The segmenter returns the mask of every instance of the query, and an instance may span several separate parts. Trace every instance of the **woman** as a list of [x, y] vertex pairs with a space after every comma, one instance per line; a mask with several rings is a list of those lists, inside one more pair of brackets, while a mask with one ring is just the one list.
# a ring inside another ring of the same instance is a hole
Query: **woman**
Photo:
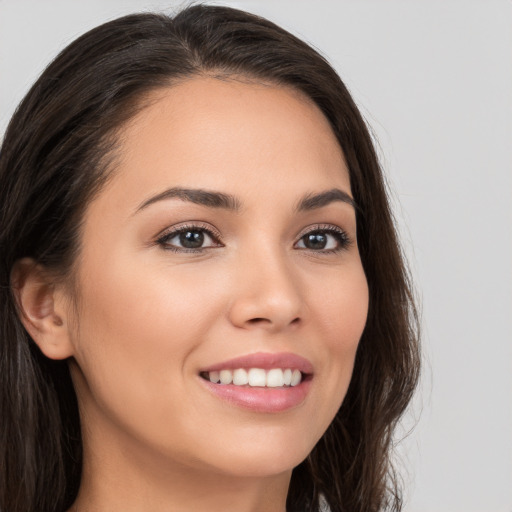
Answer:
[[131, 15], [95, 28], [70, 45], [50, 65], [24, 99], [7, 130], [0, 155], [2, 287], [0, 511], [194, 510], [281, 511], [320, 510], [324, 502], [333, 511], [400, 510], [400, 493], [389, 460], [393, 429], [412, 396], [419, 369], [415, 311], [378, 163], [366, 126], [342, 82], [326, 61], [304, 43], [268, 21], [231, 8], [196, 5], [171, 18], [154, 14]]

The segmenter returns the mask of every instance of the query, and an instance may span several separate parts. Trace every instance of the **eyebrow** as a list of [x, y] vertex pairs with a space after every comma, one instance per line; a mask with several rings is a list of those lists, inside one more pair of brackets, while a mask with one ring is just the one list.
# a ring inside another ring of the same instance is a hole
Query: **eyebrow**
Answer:
[[232, 195], [214, 191], [209, 191], [201, 189], [196, 189], [177, 187], [167, 189], [163, 192], [152, 197], [145, 201], [137, 208], [136, 213], [159, 201], [176, 198], [185, 201], [190, 202], [211, 208], [219, 208], [237, 212], [241, 210], [242, 206], [240, 201]]
[[[239, 199], [232, 195], [220, 192], [201, 189], [197, 189], [178, 187], [172, 187], [146, 200], [136, 209], [136, 213], [159, 201], [176, 198], [188, 202], [212, 208], [217, 208], [224, 209], [238, 213], [242, 210], [242, 203]], [[334, 188], [329, 190], [318, 193], [307, 193], [296, 203], [295, 212], [302, 212], [309, 211], [321, 208], [333, 202], [343, 202], [357, 209], [357, 205], [353, 198], [346, 192], [338, 188]]]
[[308, 211], [321, 208], [333, 202], [343, 202], [351, 206], [357, 210], [358, 208], [356, 202], [349, 194], [342, 190], [337, 188], [335, 188], [315, 194], [309, 193], [302, 197], [299, 201], [295, 211], [299, 212]]

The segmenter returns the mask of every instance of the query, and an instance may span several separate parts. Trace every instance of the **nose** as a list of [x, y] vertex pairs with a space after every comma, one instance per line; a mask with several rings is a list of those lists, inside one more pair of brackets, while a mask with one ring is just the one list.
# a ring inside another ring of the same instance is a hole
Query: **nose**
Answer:
[[277, 332], [292, 326], [296, 326], [303, 321], [305, 309], [299, 274], [288, 257], [275, 248], [264, 250], [253, 250], [245, 257], [239, 258], [233, 278], [232, 297], [229, 310], [229, 317], [232, 324], [237, 327], [247, 329], [263, 329], [270, 332]]

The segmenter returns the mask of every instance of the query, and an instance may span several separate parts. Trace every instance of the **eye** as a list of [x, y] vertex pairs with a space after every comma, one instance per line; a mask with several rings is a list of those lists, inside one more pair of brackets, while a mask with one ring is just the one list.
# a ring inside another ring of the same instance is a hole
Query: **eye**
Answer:
[[191, 225], [187, 225], [172, 230], [165, 233], [157, 239], [157, 243], [167, 250], [171, 250], [177, 252], [199, 252], [204, 249], [221, 246], [219, 240], [219, 236], [214, 234], [211, 230], [201, 226]]
[[334, 226], [330, 226], [328, 227], [317, 227], [303, 235], [299, 240], [296, 245], [297, 248], [317, 251], [321, 251], [329, 253], [336, 252], [347, 248], [350, 244], [350, 239], [344, 230]]

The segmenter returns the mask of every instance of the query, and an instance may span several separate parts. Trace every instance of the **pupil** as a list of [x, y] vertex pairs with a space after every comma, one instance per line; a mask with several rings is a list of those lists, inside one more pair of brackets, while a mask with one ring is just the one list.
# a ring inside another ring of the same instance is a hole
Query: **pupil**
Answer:
[[327, 238], [324, 234], [318, 233], [314, 233], [306, 236], [306, 240], [305, 243], [306, 247], [310, 248], [311, 249], [321, 249], [325, 248], [327, 242]]
[[188, 248], [196, 248], [201, 247], [204, 241], [204, 233], [197, 231], [186, 231], [188, 232], [181, 233], [179, 237], [181, 243], [183, 247]]

